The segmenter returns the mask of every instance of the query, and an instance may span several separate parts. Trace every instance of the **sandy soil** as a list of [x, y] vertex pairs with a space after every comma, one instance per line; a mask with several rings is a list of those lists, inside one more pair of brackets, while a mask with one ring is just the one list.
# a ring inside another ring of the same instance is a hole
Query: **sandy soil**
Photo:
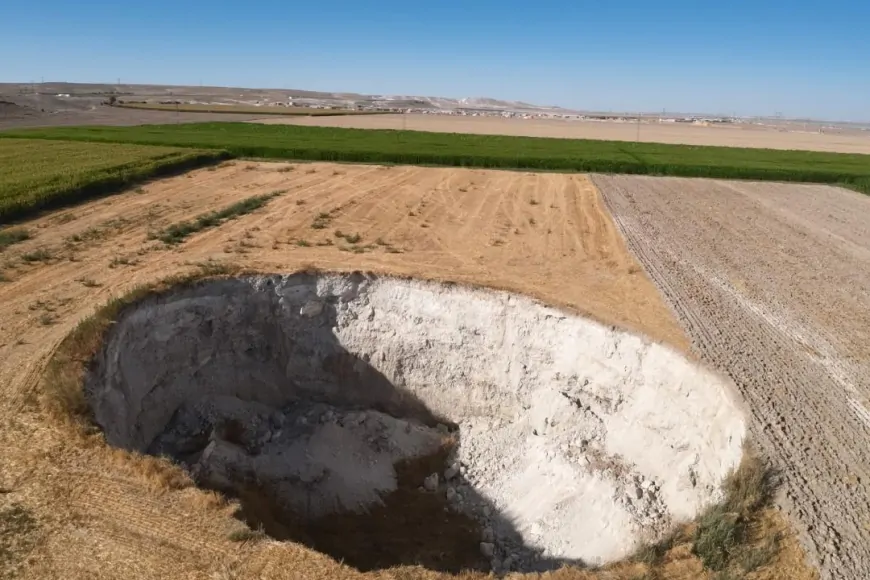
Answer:
[[[197, 263], [211, 259], [245, 265], [262, 271], [290, 271], [309, 264], [344, 270], [361, 269], [480, 283], [521, 292], [648, 335], [683, 350], [688, 346], [676, 321], [626, 248], [589, 179], [583, 176], [466, 170], [312, 164], [281, 173], [282, 164], [237, 162], [212, 171], [204, 170], [146, 185], [144, 193], [130, 192], [46, 216], [24, 225], [34, 230], [35, 238], [0, 253], [0, 268], [9, 281], [0, 283], [0, 430], [0, 514], [24, 513], [29, 525], [16, 531], [13, 554], [30, 554], [26, 561], [5, 560], [0, 549], [0, 568], [22, 565], [24, 578], [229, 578], [252, 577], [299, 578], [356, 578], [359, 574], [299, 545], [267, 543], [239, 545], [227, 537], [241, 526], [213, 496], [192, 488], [170, 492], [149, 460], [131, 461], [124, 453], [70, 439], [66, 431], [47, 420], [37, 403], [43, 365], [76, 323], [105, 301], [140, 284], [198, 268]], [[278, 189], [289, 190], [263, 209], [197, 235], [173, 250], [147, 239], [148, 231], [223, 206], [241, 198]], [[381, 244], [363, 254], [341, 251], [334, 230], [362, 235], [361, 245], [378, 240], [403, 253], [390, 253]], [[21, 256], [42, 247], [51, 254], [47, 262], [27, 263]], [[381, 573], [382, 578], [435, 578], [434, 572]], [[320, 212], [333, 212], [328, 228], [317, 230], [310, 226]]]
[[704, 358], [733, 377], [751, 410], [752, 433], [782, 472], [785, 493], [780, 502], [800, 525], [809, 552], [819, 560], [824, 578], [854, 579], [870, 577], [870, 363], [870, 197], [832, 187], [614, 176], [594, 178], [630, 245], [660, 287]]
[[[350, 117], [309, 118], [267, 118], [254, 121], [267, 124], [292, 124], [310, 126], [348, 127], [374, 129], [402, 129], [439, 132], [605, 140], [636, 141], [638, 137], [638, 126], [632, 123], [600, 122], [538, 119], [533, 120], [481, 117], [409, 114]], [[841, 129], [820, 134], [816, 132], [783, 131], [751, 125], [719, 126], [698, 126], [683, 124], [654, 124], [640, 125], [640, 141], [677, 144], [704, 145], [859, 153], [870, 153], [870, 132]]]

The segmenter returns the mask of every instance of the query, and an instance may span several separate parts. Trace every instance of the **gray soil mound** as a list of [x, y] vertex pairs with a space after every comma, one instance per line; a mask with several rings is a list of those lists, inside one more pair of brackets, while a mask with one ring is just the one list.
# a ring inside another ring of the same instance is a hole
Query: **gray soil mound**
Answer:
[[627, 556], [642, 542], [659, 538], [673, 523], [690, 518], [719, 497], [722, 478], [740, 462], [745, 423], [723, 380], [661, 346], [512, 294], [457, 286], [364, 275], [294, 274], [207, 282], [135, 304], [123, 313], [93, 365], [85, 389], [96, 418], [111, 445], [172, 458], [185, 466], [202, 486], [224, 490], [240, 498], [246, 520], [277, 538], [302, 542], [364, 570], [416, 563], [435, 569], [545, 570], [567, 563], [600, 564]]

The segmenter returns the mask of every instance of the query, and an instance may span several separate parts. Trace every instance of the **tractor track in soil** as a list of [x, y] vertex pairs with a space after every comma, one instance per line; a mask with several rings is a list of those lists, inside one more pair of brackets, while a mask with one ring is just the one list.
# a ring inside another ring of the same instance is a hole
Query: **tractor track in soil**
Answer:
[[745, 401], [752, 436], [779, 471], [783, 486], [778, 502], [799, 529], [802, 542], [824, 578], [859, 580], [870, 576], [870, 345], [870, 197], [828, 186], [718, 181], [714, 180], [597, 175], [592, 177], [628, 244], [661, 291], [691, 338], [694, 350], [709, 363], [731, 376]]

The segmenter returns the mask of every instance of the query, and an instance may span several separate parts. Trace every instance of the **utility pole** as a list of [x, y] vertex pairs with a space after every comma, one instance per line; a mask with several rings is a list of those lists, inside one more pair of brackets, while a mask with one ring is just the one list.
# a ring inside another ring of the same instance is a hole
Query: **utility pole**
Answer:
[[637, 112], [637, 127], [636, 142], [639, 142], [640, 138], [641, 120], [641, 114]]

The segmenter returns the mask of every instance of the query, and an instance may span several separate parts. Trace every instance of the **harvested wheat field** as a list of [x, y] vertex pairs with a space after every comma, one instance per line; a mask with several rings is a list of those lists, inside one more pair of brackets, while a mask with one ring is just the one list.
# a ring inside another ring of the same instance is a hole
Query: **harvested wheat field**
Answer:
[[[396, 461], [399, 488], [366, 516], [320, 517], [306, 524], [279, 518], [262, 486], [266, 477], [234, 487], [236, 500], [195, 487], [190, 475], [162, 460], [106, 445], [181, 458], [177, 437], [191, 419], [180, 411], [170, 419], [158, 403], [174, 395], [175, 365], [184, 361], [199, 389], [232, 388], [232, 371], [208, 374], [221, 357], [260, 357], [279, 340], [308, 350], [292, 355], [318, 361], [332, 345], [312, 342], [330, 334], [322, 302], [309, 298], [331, 292], [361, 303], [329, 323], [346, 330], [342, 346], [365, 342], [391, 299], [405, 308], [379, 331], [421, 347], [402, 362], [409, 385], [435, 372], [447, 390], [464, 377], [487, 369], [456, 358], [473, 349], [498, 372], [518, 377], [527, 392], [473, 403], [509, 409], [519, 396], [540, 442], [522, 450], [552, 457], [548, 438], [565, 433], [561, 413], [581, 409], [590, 431], [625, 424], [619, 407], [631, 407], [631, 396], [618, 404], [570, 399], [580, 376], [547, 376], [567, 389], [538, 409], [534, 374], [575, 364], [556, 349], [564, 339], [606, 338], [604, 357], [658, 373], [668, 360], [685, 371], [672, 405], [686, 416], [705, 418], [685, 428], [705, 431], [715, 456], [701, 464], [691, 460], [692, 495], [663, 476], [645, 479], [618, 470], [620, 496], [590, 511], [643, 519], [654, 532], [719, 493], [711, 482], [739, 460], [743, 423], [727, 383], [689, 361], [689, 342], [654, 284], [629, 252], [598, 191], [587, 176], [405, 167], [229, 162], [34, 219], [0, 254], [0, 450], [0, 574], [28, 578], [187, 578], [390, 579], [481, 578], [493, 570], [509, 575], [522, 554], [502, 555], [471, 519], [453, 511], [429, 481], [456, 434], [452, 424], [428, 431], [378, 415], [378, 429], [395, 428], [432, 453], [430, 458]], [[728, 479], [729, 508], [682, 528], [665, 543], [619, 563], [584, 569], [571, 566], [544, 574], [554, 579], [715, 578], [739, 565], [745, 578], [816, 578], [782, 516], [762, 500], [760, 476]], [[243, 270], [252, 274], [310, 272], [287, 278], [253, 277], [249, 281], [219, 280], [146, 300], [122, 317], [76, 325], [111, 299], [173, 276], [226, 276]], [[155, 433], [147, 422], [115, 423], [141, 395], [102, 389], [132, 369], [155, 377], [152, 407], [134, 411], [174, 423], [175, 432]], [[206, 448], [234, 467], [269, 455], [281, 432], [273, 429], [252, 456], [237, 454], [247, 429], [227, 423], [223, 439], [239, 445]], [[57, 387], [92, 356], [84, 393], [103, 432], [70, 424], [86, 400]], [[450, 328], [439, 329], [444, 320], [460, 322], [467, 340], [453, 349], [444, 370], [421, 366]], [[743, 536], [725, 549], [701, 550], [709, 521], [722, 522], [740, 518]], [[585, 558], [584, 531], [570, 528], [552, 561], [571, 564]], [[306, 326], [302, 334], [262, 341], [286, 304]], [[520, 477], [531, 499], [553, 489], [567, 495], [548, 498], [556, 504], [569, 503], [571, 479], [564, 470], [553, 485]], [[516, 362], [495, 357], [508, 347], [486, 313], [505, 317], [518, 309], [512, 345]], [[322, 371], [357, 372], [366, 360], [325, 357], [310, 377], [313, 385]], [[464, 459], [445, 480], [467, 477], [486, 491], [498, 472], [467, 473]], [[866, 260], [859, 231], [825, 243], [851, 249], [850, 260]], [[606, 527], [600, 553], [626, 556], [627, 546]], [[830, 537], [858, 555], [852, 527]], [[236, 476], [215, 470], [197, 476], [217, 487]], [[474, 425], [483, 435], [512, 427], [510, 419]], [[184, 325], [176, 350], [161, 351], [151, 346], [177, 332]], [[370, 417], [343, 415], [351, 430], [371, 426]], [[841, 474], [855, 491], [867, 484], [865, 473]], [[94, 340], [100, 321], [111, 328], [105, 349]], [[440, 416], [449, 415], [454, 399], [434, 396]], [[449, 487], [467, 502], [478, 500], [468, 485]], [[313, 402], [312, 412], [327, 423], [334, 410]], [[612, 456], [598, 455], [596, 470], [613, 472]], [[210, 314], [217, 311], [241, 325], [223, 328]], [[390, 405], [408, 403], [381, 381]], [[764, 443], [768, 434], [753, 413], [755, 436]], [[509, 448], [496, 472], [513, 470]], [[658, 444], [654, 432], [643, 439], [647, 452]], [[329, 505], [313, 505], [308, 495], [307, 512], [329, 510]], [[369, 276], [316, 273], [314, 268], [335, 273], [365, 271]], [[803, 440], [806, 449], [830, 440]], [[278, 470], [272, 479], [299, 477]], [[253, 294], [271, 297], [249, 306]], [[575, 442], [564, 441], [560, 449], [568, 454]], [[821, 425], [835, 436], [836, 422]], [[194, 349], [208, 342], [209, 354]]]
[[737, 384], [751, 412], [751, 433], [782, 473], [784, 504], [801, 529], [826, 578], [866, 578], [870, 571], [870, 327], [870, 198], [841, 189], [821, 186], [611, 176], [593, 178], [632, 248], [662, 291], [704, 359], [727, 371]]

